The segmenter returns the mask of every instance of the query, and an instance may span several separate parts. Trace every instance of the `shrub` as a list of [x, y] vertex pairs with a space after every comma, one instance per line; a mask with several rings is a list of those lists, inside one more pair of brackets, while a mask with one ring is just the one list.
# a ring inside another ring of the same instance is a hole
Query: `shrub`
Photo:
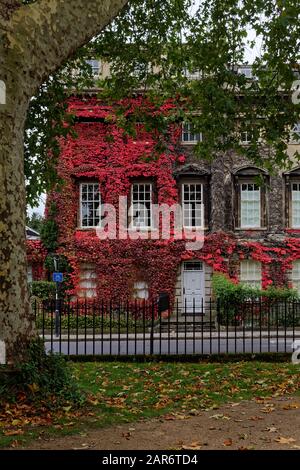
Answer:
[[213, 292], [217, 300], [228, 303], [234, 303], [252, 300], [260, 300], [258, 299], [267, 300], [299, 300], [298, 292], [294, 289], [285, 288], [281, 288], [270, 286], [266, 290], [253, 288], [241, 283], [237, 284], [233, 282], [224, 275], [222, 274], [214, 274], [212, 278], [212, 286]]
[[34, 404], [49, 408], [53, 408], [58, 407], [67, 402], [72, 402], [72, 405], [79, 405], [84, 402], [84, 396], [81, 394], [67, 362], [62, 356], [45, 353], [44, 344], [41, 339], [37, 339], [30, 344], [26, 362], [16, 365], [16, 372], [9, 376], [2, 374], [2, 382], [0, 388], [0, 402], [6, 403], [8, 398], [13, 401], [17, 400], [20, 393], [25, 394], [27, 402], [33, 402]]
[[38, 299], [45, 300], [51, 300], [55, 298], [55, 296], [56, 286], [54, 282], [42, 281], [33, 281], [31, 284], [31, 295], [38, 298]]
[[300, 323], [299, 309], [298, 304], [289, 303], [295, 300], [299, 300], [299, 296], [296, 290], [271, 286], [264, 290], [250, 287], [243, 284], [236, 284], [222, 274], [213, 274], [212, 285], [214, 294], [218, 302], [218, 320], [220, 324], [230, 325], [234, 326], [241, 325], [252, 327], [271, 326], [281, 326], [285, 327], [292, 326], [298, 326]]

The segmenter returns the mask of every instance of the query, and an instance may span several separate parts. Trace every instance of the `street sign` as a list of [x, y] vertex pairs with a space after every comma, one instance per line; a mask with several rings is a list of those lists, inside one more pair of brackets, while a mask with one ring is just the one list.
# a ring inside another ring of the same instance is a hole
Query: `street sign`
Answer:
[[61, 273], [55, 272], [57, 273], [53, 273], [53, 282], [62, 283], [63, 281], [63, 273]]

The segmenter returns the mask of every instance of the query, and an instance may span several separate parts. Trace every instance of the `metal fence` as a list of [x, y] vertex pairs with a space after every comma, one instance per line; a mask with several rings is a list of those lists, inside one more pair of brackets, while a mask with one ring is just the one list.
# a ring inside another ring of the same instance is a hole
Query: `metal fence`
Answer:
[[144, 301], [126, 302], [81, 301], [56, 304], [52, 301], [40, 302], [36, 300], [32, 303], [37, 326], [48, 350], [68, 355], [100, 355], [104, 356], [139, 355], [184, 355], [231, 354], [278, 352], [293, 352], [292, 346], [295, 341], [300, 339], [300, 302], [292, 301], [249, 301], [235, 304], [210, 301], [188, 310], [177, 303], [170, 311], [159, 312], [155, 302]]

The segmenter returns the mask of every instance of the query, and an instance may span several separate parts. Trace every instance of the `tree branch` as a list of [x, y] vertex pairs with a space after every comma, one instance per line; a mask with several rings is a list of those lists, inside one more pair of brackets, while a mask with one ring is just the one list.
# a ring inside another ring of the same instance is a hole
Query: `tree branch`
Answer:
[[14, 51], [14, 57], [18, 57], [24, 70], [31, 79], [31, 87], [34, 89], [39, 85], [79, 48], [89, 41], [115, 17], [129, 0], [39, 0], [29, 5], [24, 5], [16, 10], [10, 20], [9, 32], [7, 33], [10, 46]]

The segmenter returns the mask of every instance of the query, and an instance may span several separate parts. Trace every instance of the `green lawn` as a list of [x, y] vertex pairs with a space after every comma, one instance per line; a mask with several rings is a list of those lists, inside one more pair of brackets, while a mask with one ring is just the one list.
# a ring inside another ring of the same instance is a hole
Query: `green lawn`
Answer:
[[148, 418], [170, 413], [181, 414], [193, 414], [195, 410], [216, 408], [223, 402], [300, 393], [300, 366], [286, 363], [242, 362], [221, 364], [217, 363], [124, 363], [112, 362], [98, 363], [76, 363], [70, 364], [81, 389], [88, 394], [88, 406], [81, 410], [76, 410], [69, 406], [65, 407], [58, 412], [37, 416], [31, 411], [12, 406], [0, 414], [6, 418], [1, 423], [0, 446], [17, 445], [36, 438], [40, 435], [60, 435], [84, 432], [88, 428], [106, 426], [124, 422], [132, 422], [142, 418]]

